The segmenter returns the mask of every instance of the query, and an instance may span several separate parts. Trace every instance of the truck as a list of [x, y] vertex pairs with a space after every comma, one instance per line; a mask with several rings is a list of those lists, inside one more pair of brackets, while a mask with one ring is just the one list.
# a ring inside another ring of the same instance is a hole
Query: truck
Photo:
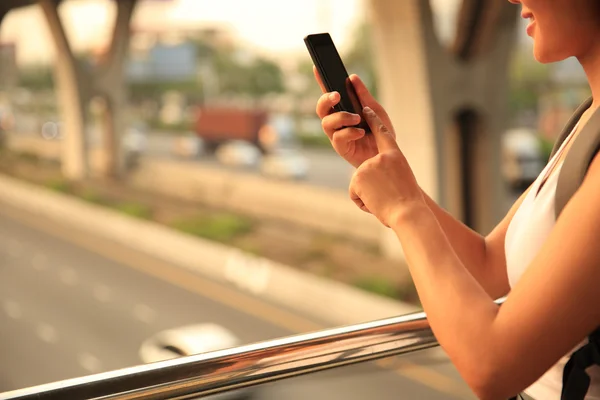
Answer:
[[263, 153], [267, 152], [264, 135], [269, 132], [269, 116], [268, 112], [260, 109], [244, 109], [227, 107], [203, 106], [198, 109], [195, 124], [195, 133], [203, 142], [204, 149], [209, 152], [213, 153], [219, 145], [229, 141], [245, 141], [254, 145]]

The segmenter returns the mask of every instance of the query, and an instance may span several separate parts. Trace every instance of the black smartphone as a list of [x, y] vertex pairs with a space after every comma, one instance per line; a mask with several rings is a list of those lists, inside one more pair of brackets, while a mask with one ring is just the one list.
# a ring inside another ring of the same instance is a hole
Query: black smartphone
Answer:
[[364, 129], [366, 133], [370, 133], [371, 131], [369, 126], [365, 120], [362, 111], [362, 106], [342, 60], [337, 50], [329, 33], [309, 34], [303, 39], [306, 45], [309, 53], [328, 92], [337, 91], [341, 98], [339, 102], [334, 108], [337, 111], [344, 111], [360, 115], [361, 121], [356, 127]]

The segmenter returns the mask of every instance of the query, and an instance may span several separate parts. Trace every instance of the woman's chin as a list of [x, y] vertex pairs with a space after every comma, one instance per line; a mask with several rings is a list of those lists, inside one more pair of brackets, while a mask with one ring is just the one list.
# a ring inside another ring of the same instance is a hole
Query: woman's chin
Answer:
[[550, 50], [538, 45], [534, 45], [533, 54], [535, 60], [542, 64], [546, 64], [558, 62], [565, 60], [567, 57], [562, 54], [557, 53], [559, 52], [550, 51]]

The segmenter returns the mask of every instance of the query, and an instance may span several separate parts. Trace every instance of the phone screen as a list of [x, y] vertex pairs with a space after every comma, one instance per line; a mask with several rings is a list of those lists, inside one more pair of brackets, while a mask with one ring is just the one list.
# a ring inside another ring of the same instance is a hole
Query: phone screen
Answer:
[[368, 126], [364, 120], [362, 113], [362, 106], [354, 89], [342, 60], [329, 34], [308, 35], [306, 41], [313, 60], [328, 91], [337, 91], [341, 97], [339, 104], [338, 111], [344, 111], [359, 114], [363, 119], [358, 126], [369, 132]]

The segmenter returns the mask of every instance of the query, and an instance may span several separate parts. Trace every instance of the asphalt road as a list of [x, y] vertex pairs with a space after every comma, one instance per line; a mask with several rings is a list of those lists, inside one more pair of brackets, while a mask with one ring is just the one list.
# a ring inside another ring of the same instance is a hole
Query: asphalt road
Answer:
[[[101, 240], [1, 206], [0, 214], [0, 392], [141, 364], [137, 350], [144, 339], [164, 329], [194, 323], [212, 321], [231, 329], [246, 343], [295, 334], [261, 317], [261, 310], [249, 314], [247, 307], [238, 309], [203, 294], [202, 278], [130, 250], [123, 245]], [[257, 399], [377, 399], [459, 399], [472, 398], [468, 389], [447, 361], [439, 356], [439, 351], [430, 350], [399, 359], [393, 369], [383, 369], [373, 363], [351, 366], [260, 386]], [[161, 274], [179, 279], [162, 279], [144, 270], [150, 264], [160, 267]], [[239, 293], [239, 304], [247, 303], [248, 295]], [[186, 280], [186, 285], [177, 284], [178, 280]], [[80, 244], [88, 240], [93, 247]], [[264, 310], [275, 305], [265, 303]]]
[[[298, 151], [308, 160], [309, 170], [304, 182], [314, 186], [343, 191], [346, 194], [354, 168], [329, 148], [302, 148]], [[172, 158], [173, 136], [166, 134], [161, 134], [156, 133], [148, 135], [147, 150], [147, 156], [154, 157]], [[205, 164], [225, 169], [236, 170], [236, 169], [219, 163], [214, 156], [203, 155], [198, 158], [188, 162]], [[518, 199], [520, 192], [512, 192], [507, 194], [505, 209], [507, 212], [514, 202]], [[237, 170], [246, 172], [259, 173], [259, 171], [255, 169], [240, 166]]]
[[[330, 148], [317, 149], [311, 148], [303, 148], [299, 151], [307, 160], [310, 169], [304, 181], [312, 185], [346, 191], [349, 185], [353, 169], [347, 162], [340, 157]], [[148, 135], [147, 150], [147, 154], [152, 157], [164, 157], [168, 158], [173, 157], [172, 152], [174, 141], [173, 136], [166, 134], [155, 134]], [[222, 168], [230, 168], [219, 163], [214, 156], [203, 155], [194, 160], [194, 162], [203, 163], [211, 165], [217, 165]], [[258, 172], [258, 170], [245, 167], [243, 170], [247, 172]]]

